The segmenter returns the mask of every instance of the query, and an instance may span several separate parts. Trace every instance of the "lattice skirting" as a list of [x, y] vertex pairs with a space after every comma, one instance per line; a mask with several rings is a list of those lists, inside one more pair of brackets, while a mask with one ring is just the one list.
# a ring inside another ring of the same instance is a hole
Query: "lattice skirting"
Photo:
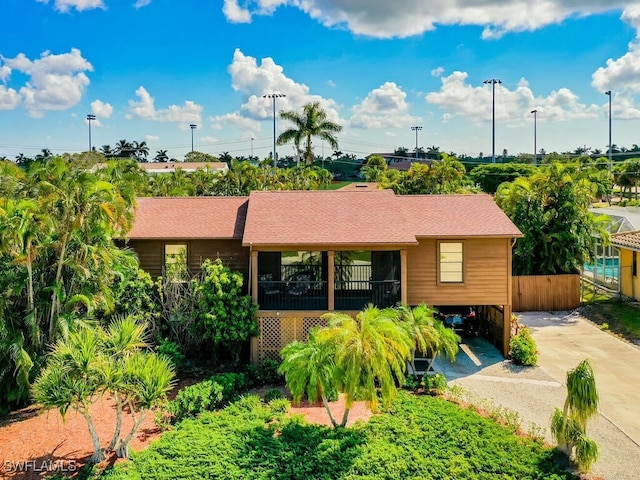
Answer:
[[280, 352], [283, 347], [295, 340], [306, 341], [310, 330], [316, 326], [326, 326], [326, 322], [319, 317], [323, 312], [297, 312], [289, 314], [284, 314], [280, 311], [280, 315], [272, 314], [258, 315], [258, 319], [260, 330], [260, 335], [253, 344], [252, 353], [253, 363], [261, 363], [267, 358], [280, 361]]

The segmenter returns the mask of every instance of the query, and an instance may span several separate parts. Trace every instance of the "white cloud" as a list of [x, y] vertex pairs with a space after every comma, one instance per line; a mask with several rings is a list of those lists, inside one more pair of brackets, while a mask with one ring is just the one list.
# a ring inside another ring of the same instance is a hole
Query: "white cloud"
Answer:
[[440, 66], [436, 68], [431, 70], [430, 75], [431, 73], [431, 76], [437, 77], [441, 76], [444, 72], [444, 68]]
[[146, 6], [150, 4], [152, 0], [137, 0], [134, 5], [134, 8], [139, 9]]
[[0, 85], [0, 110], [12, 110], [16, 108], [20, 104], [21, 100], [20, 96], [16, 90], [12, 88], [8, 88], [3, 85]]
[[[99, 8], [105, 8], [104, 4], [102, 0], [55, 0], [54, 5], [55, 9], [61, 12], [67, 12], [74, 7], [77, 11], [81, 11]], [[49, 3], [49, 0], [37, 0], [38, 2], [43, 3]]]
[[408, 112], [409, 107], [406, 101], [406, 93], [393, 82], [387, 82], [378, 88], [371, 91], [360, 105], [356, 105], [352, 109], [354, 113], [351, 119], [351, 126], [358, 128], [367, 128], [402, 127], [415, 120]]
[[217, 130], [221, 130], [225, 126], [229, 126], [245, 132], [252, 136], [257, 136], [257, 134], [260, 130], [260, 122], [251, 118], [243, 117], [237, 112], [211, 117], [212, 127]]
[[204, 136], [199, 138], [199, 142], [202, 146], [202, 144], [206, 144], [217, 143], [218, 141], [219, 140], [215, 137], [211, 136]]
[[[495, 38], [507, 32], [533, 30], [549, 24], [558, 23], [571, 16], [592, 14], [624, 7], [626, 2], [619, 0], [592, 0], [586, 3], [573, 0], [513, 0], [508, 2], [503, 0], [458, 0], [446, 2], [430, 2], [422, 0], [404, 0], [397, 2], [385, 0], [248, 0], [244, 2], [243, 15], [250, 19], [252, 15], [271, 15], [280, 6], [296, 7], [327, 27], [344, 27], [357, 34], [383, 38], [413, 36], [434, 29], [436, 25], [478, 25], [484, 27], [483, 38]], [[225, 0], [223, 12], [231, 22], [237, 21], [234, 16], [240, 8], [235, 0]], [[235, 5], [237, 9], [229, 8], [229, 4]]]
[[110, 118], [113, 112], [113, 108], [111, 104], [102, 102], [101, 100], [96, 100], [91, 103], [91, 109], [93, 114], [97, 117], [106, 118]]
[[328, 86], [331, 87], [335, 87], [336, 85], [334, 81], [330, 80], [328, 80], [327, 83]]
[[[529, 116], [532, 109], [538, 109], [538, 119], [542, 121], [563, 121], [597, 116], [601, 110], [601, 106], [593, 105], [586, 105], [579, 102], [578, 96], [566, 88], [561, 88], [545, 97], [534, 95], [525, 79], [521, 79], [516, 88], [511, 90], [503, 84], [495, 84], [495, 116], [496, 120], [506, 121], [513, 125], [519, 125]], [[457, 71], [442, 79], [442, 85], [440, 91], [428, 93], [425, 97], [428, 103], [438, 106], [444, 111], [443, 120], [447, 121], [456, 116], [460, 116], [477, 123], [493, 119], [492, 111], [493, 93], [491, 84], [482, 84], [475, 86], [467, 83], [468, 73]]]
[[592, 86], [602, 92], [607, 90], [620, 91], [628, 94], [640, 92], [640, 6], [626, 9], [622, 14], [621, 19], [636, 28], [637, 32], [636, 39], [630, 43], [628, 52], [618, 59], [608, 59], [606, 63], [606, 67], [600, 67], [592, 74]]
[[158, 141], [160, 137], [155, 135], [147, 134], [146, 136], [145, 134], [145, 139], [149, 145], [150, 144]]
[[5, 65], [3, 65], [1, 66], [0, 67], [0, 81], [5, 82], [10, 76], [12, 69]]
[[200, 124], [203, 107], [190, 100], [184, 102], [184, 106], [172, 105], [164, 109], [156, 110], [154, 99], [142, 85], [135, 92], [140, 101], [129, 100], [130, 112], [125, 117], [129, 119], [134, 118], [142, 118], [162, 122], [178, 123], [181, 129], [188, 129], [190, 123]]
[[7, 58], [1, 57], [6, 66], [30, 76], [30, 80], [18, 91], [30, 115], [34, 117], [42, 117], [45, 110], [64, 110], [78, 104], [90, 82], [84, 72], [93, 70], [92, 64], [82, 57], [80, 50], [74, 48], [69, 53], [54, 55], [47, 51], [42, 54], [40, 58], [32, 61], [22, 53], [18, 54], [15, 58]]
[[223, 8], [223, 12], [227, 19], [232, 23], [251, 23], [251, 13], [247, 9], [240, 7], [237, 0], [224, 0]]
[[233, 60], [228, 70], [231, 75], [233, 89], [245, 95], [244, 103], [240, 106], [239, 116], [256, 120], [264, 120], [273, 118], [273, 100], [268, 98], [263, 98], [263, 95], [271, 93], [282, 93], [287, 97], [276, 99], [276, 110], [301, 110], [304, 104], [315, 101], [319, 102], [326, 112], [329, 120], [340, 124], [344, 123], [338, 112], [338, 106], [334, 100], [311, 94], [308, 86], [294, 81], [285, 75], [283, 67], [276, 64], [272, 58], [268, 57], [262, 59], [259, 66], [256, 58], [245, 55], [237, 48], [234, 53]]

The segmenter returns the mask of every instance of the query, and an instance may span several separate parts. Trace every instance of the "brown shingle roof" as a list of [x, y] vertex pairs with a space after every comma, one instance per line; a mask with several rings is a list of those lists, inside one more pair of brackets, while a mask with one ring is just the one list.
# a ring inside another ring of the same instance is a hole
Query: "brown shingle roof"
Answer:
[[180, 198], [137, 198], [135, 224], [127, 237], [132, 239], [241, 239], [243, 234], [247, 208], [248, 197], [182, 197]]
[[402, 214], [396, 197], [391, 190], [358, 191], [338, 190], [336, 191], [283, 191], [277, 192], [253, 191], [250, 196], [243, 245], [306, 245], [395, 244], [417, 244], [411, 225]]
[[612, 244], [621, 247], [626, 248], [631, 250], [640, 251], [640, 231], [634, 231], [630, 232], [623, 232], [610, 235]]
[[409, 195], [397, 197], [407, 218], [411, 219], [412, 231], [418, 237], [461, 237], [486, 236], [521, 237], [522, 233], [496, 204], [490, 195], [482, 194], [470, 194], [466, 195]]

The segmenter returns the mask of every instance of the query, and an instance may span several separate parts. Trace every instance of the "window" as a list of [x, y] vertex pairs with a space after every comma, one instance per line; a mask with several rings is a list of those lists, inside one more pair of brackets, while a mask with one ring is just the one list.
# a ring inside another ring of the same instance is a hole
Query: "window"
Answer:
[[442, 283], [463, 283], [463, 242], [441, 242], [438, 247], [439, 249], [439, 281]]
[[182, 282], [187, 280], [187, 244], [174, 244], [172, 245], [165, 245], [164, 259], [165, 275], [170, 281]]

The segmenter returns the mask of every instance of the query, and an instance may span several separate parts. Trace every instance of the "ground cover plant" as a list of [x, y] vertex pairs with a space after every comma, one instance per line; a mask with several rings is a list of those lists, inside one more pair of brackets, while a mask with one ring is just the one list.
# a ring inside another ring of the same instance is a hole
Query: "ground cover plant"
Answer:
[[516, 436], [511, 429], [442, 399], [400, 392], [390, 408], [367, 423], [358, 423], [350, 428], [333, 428], [308, 424], [300, 417], [289, 418], [284, 413], [280, 399], [268, 404], [261, 403], [258, 397], [246, 397], [218, 412], [207, 412], [194, 419], [185, 420], [146, 450], [132, 455], [132, 460], [103, 472], [99, 478], [112, 480], [121, 479], [181, 479], [204, 478], [229, 479], [403, 479], [519, 479], [575, 479], [573, 475], [561, 469], [554, 461], [557, 452], [527, 438]]

